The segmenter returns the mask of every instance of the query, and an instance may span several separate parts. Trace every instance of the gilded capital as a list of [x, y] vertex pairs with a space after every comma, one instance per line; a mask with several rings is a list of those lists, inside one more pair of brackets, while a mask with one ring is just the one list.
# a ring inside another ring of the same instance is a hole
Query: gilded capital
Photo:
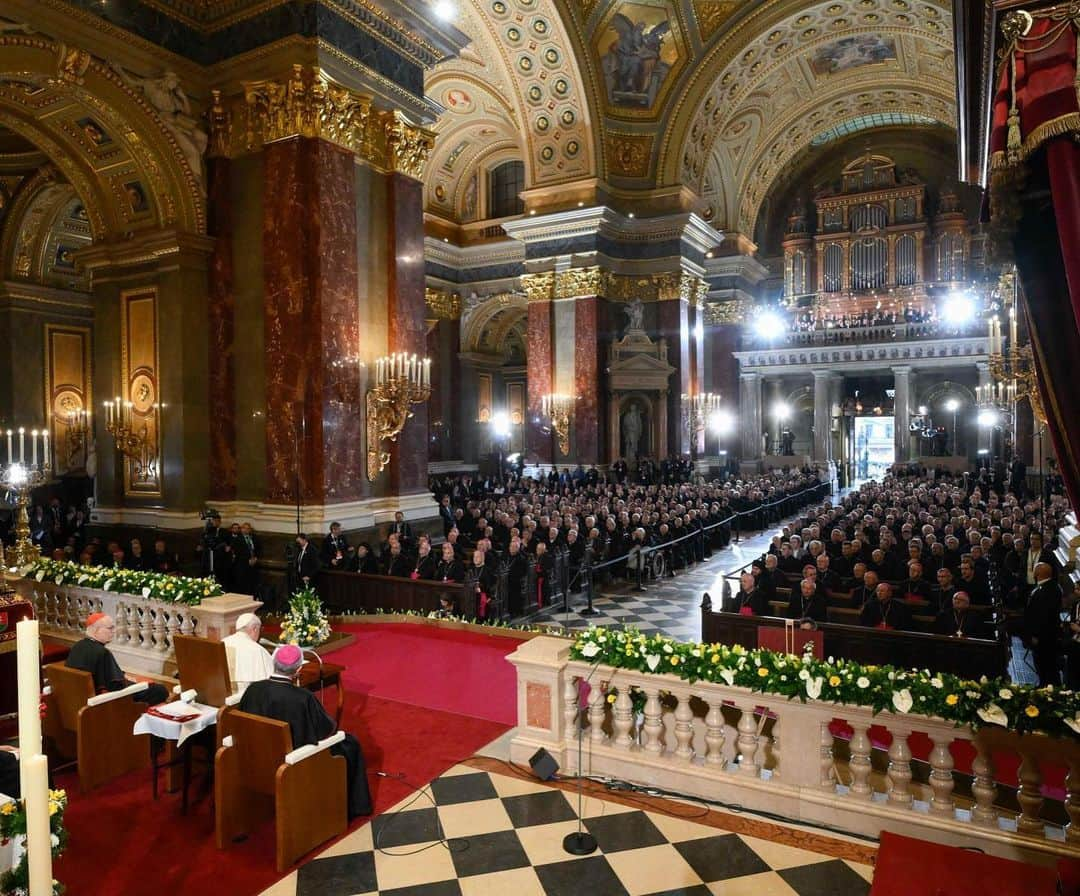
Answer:
[[430, 288], [425, 288], [425, 304], [435, 319], [444, 320], [455, 320], [461, 318], [462, 306], [460, 296], [443, 291]]
[[578, 297], [602, 295], [604, 291], [605, 273], [598, 265], [586, 268], [578, 268], [555, 273], [554, 298], [558, 299]]
[[533, 302], [551, 300], [554, 296], [555, 272], [542, 272], [540, 273], [526, 274], [522, 275], [521, 280], [522, 287], [526, 294], [528, 302]]
[[392, 116], [388, 117], [384, 125], [387, 143], [389, 169], [418, 180], [422, 178], [424, 167], [435, 142], [434, 133], [409, 123], [401, 114], [395, 112]]

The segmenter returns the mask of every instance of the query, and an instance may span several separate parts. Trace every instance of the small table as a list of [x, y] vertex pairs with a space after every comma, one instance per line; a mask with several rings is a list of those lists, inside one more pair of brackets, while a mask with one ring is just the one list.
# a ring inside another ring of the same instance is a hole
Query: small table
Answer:
[[337, 703], [335, 717], [335, 724], [339, 729], [344, 705], [344, 691], [341, 677], [345, 668], [343, 665], [324, 662], [320, 665], [317, 661], [307, 661], [299, 670], [298, 685], [314, 692], [328, 685], [337, 688]]
[[[152, 790], [154, 799], [158, 799], [158, 778], [160, 769], [182, 764], [182, 813], [186, 814], [188, 807], [188, 794], [191, 775], [192, 758], [189, 740], [198, 740], [205, 730], [216, 725], [219, 708], [192, 703], [182, 705], [190, 710], [189, 714], [197, 714], [195, 718], [183, 722], [145, 713], [137, 720], [133, 730], [134, 734], [150, 734], [152, 738], [174, 744], [173, 748], [180, 756], [162, 764], [159, 760], [160, 750], [152, 749]], [[155, 707], [158, 711], [178, 707], [179, 701]], [[213, 750], [211, 750], [211, 769], [213, 760]]]

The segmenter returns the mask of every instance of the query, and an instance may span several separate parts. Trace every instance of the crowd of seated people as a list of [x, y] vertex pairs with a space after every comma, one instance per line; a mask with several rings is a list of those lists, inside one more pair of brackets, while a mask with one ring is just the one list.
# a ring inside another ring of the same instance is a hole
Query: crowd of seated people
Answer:
[[1052, 545], [1066, 513], [1063, 499], [1023, 501], [1006, 488], [996, 491], [974, 477], [909, 471], [865, 484], [835, 504], [818, 505], [772, 540], [767, 552], [742, 575], [738, 592], [725, 603], [725, 611], [766, 615], [786, 615], [809, 627], [826, 620], [896, 630], [919, 630], [955, 637], [993, 638], [1006, 633], [1019, 636], [1029, 651], [1040, 682], [1059, 682], [1059, 661], [1073, 635], [1080, 635], [1080, 608], [1074, 614], [1075, 622], [1062, 627], [1062, 594], [1054, 580], [1057, 570]]
[[863, 328], [904, 324], [930, 324], [936, 320], [932, 309], [925, 310], [906, 306], [902, 312], [879, 309], [840, 314], [817, 314], [813, 311], [804, 311], [793, 316], [791, 327], [792, 332], [808, 332], [816, 330]]

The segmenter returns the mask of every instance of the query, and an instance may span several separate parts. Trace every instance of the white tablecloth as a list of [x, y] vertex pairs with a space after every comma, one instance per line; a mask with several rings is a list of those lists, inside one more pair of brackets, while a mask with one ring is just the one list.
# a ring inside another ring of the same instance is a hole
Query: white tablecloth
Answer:
[[158, 707], [158, 711], [165, 711], [187, 709], [185, 714], [200, 713], [196, 718], [183, 722], [171, 721], [145, 712], [137, 721], [133, 730], [135, 734], [150, 734], [168, 740], [176, 741], [178, 748], [190, 737], [216, 723], [218, 708], [195, 703], [187, 704], [175, 701]]

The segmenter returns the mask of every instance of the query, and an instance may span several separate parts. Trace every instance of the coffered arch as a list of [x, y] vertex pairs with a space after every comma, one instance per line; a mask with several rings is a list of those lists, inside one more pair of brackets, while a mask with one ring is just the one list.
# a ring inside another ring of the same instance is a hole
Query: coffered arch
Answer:
[[36, 34], [0, 34], [0, 125], [23, 137], [47, 155], [63, 179], [71, 185], [86, 210], [87, 224], [95, 240], [123, 238], [136, 232], [168, 228], [191, 233], [205, 232], [205, 203], [200, 172], [193, 171], [175, 137], [140, 90], [109, 65], [86, 52]]
[[466, 352], [502, 355], [508, 338], [514, 335], [522, 341], [527, 313], [527, 298], [520, 294], [508, 292], [477, 299], [476, 303], [467, 307], [462, 322], [462, 349]]
[[[783, 0], [763, 3], [733, 18], [731, 25], [707, 49], [671, 109], [656, 162], [659, 183], [686, 185], [705, 198], [712, 211], [713, 225], [750, 235], [768, 185], [783, 165], [825, 128], [874, 108], [910, 112], [953, 126], [955, 115], [950, 9], [942, 0], [824, 0], [815, 4]], [[721, 182], [705, 183], [718, 171]]]

